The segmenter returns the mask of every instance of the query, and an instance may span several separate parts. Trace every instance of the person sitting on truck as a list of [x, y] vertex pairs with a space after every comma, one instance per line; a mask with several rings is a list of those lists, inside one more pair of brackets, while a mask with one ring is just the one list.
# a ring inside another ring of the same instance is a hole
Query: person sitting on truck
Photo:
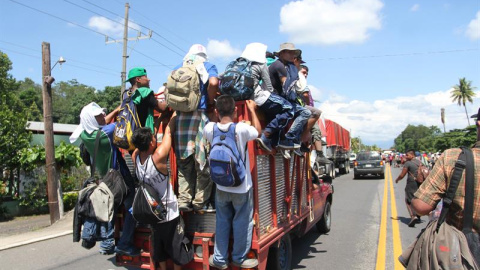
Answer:
[[[286, 98], [283, 89], [285, 84], [295, 80], [295, 78], [291, 78], [288, 74], [295, 74], [298, 78], [298, 70], [293, 63], [295, 56], [301, 53], [301, 50], [295, 48], [295, 45], [291, 43], [281, 43], [279, 52], [276, 52], [279, 58], [269, 66], [269, 73], [272, 86], [279, 95]], [[289, 131], [285, 134], [285, 138], [279, 142], [278, 147], [285, 149], [294, 149], [300, 147], [300, 138], [306, 124], [312, 113], [307, 109], [297, 104], [290, 100], [291, 104], [293, 108], [294, 118], [295, 119]]]
[[[246, 157], [246, 174], [243, 183], [235, 187], [228, 187], [217, 185], [215, 198], [216, 212], [216, 224], [214, 253], [209, 259], [210, 266], [220, 269], [224, 269], [228, 268], [229, 246], [229, 241], [232, 230], [233, 236], [232, 264], [237, 267], [244, 268], [255, 268], [258, 264], [258, 259], [248, 259], [247, 255], [250, 250], [253, 230], [253, 201], [252, 180], [248, 150], [245, 146], [247, 142], [256, 139], [261, 131], [261, 125], [255, 113], [256, 104], [252, 101], [247, 99], [246, 103], [252, 118], [252, 127], [247, 123], [241, 122], [237, 124], [235, 129], [237, 147], [242, 157]], [[219, 123], [210, 122], [205, 127], [203, 136], [212, 144], [214, 137], [214, 125], [216, 124], [219, 130], [226, 132], [229, 128], [236, 116], [237, 111], [234, 100], [231, 96], [223, 95], [216, 100], [216, 112], [220, 119]]]
[[185, 237], [183, 225], [179, 212], [177, 199], [169, 179], [169, 173], [167, 167], [167, 162], [172, 143], [171, 130], [175, 120], [171, 119], [164, 133], [161, 144], [157, 148], [157, 140], [149, 128], [139, 128], [134, 131], [132, 141], [136, 148], [133, 154], [136, 170], [137, 178], [141, 181], [145, 181], [153, 187], [158, 193], [167, 210], [166, 219], [163, 221], [152, 226], [152, 235], [151, 239], [153, 246], [153, 250], [151, 254], [155, 266], [158, 262], [161, 270], [166, 270], [166, 261], [169, 257], [174, 263], [174, 269], [178, 270], [193, 259], [193, 249], [184, 245], [185, 241], [189, 243]]
[[264, 133], [257, 140], [261, 148], [269, 152], [278, 144], [278, 140], [274, 140], [273, 138], [279, 138], [280, 134], [294, 115], [292, 106], [287, 100], [273, 92], [273, 88], [270, 79], [266, 62], [266, 52], [267, 46], [261, 43], [249, 43], [246, 47], [241, 56], [242, 57], [252, 62], [251, 70], [254, 81], [254, 88], [255, 90], [251, 98], [265, 115], [267, 124]]
[[[93, 102], [82, 108], [80, 115], [80, 124], [69, 139], [72, 144], [80, 138], [86, 149], [90, 157], [94, 155], [96, 137], [98, 132], [102, 132], [99, 138], [99, 146], [96, 153], [95, 164], [86, 164], [96, 168], [100, 176], [105, 176], [110, 168], [117, 169], [120, 171], [128, 188], [128, 192], [127, 196], [124, 200], [125, 209], [130, 209], [132, 205], [135, 191], [134, 181], [126, 164], [126, 163], [117, 147], [113, 145], [113, 135], [115, 123], [105, 125], [118, 115], [119, 107], [106, 116], [104, 111], [97, 103]], [[136, 222], [129, 211], [125, 211], [125, 220], [121, 236], [115, 248], [114, 230], [115, 218], [108, 222], [105, 234], [106, 239], [101, 242], [99, 252], [105, 255], [109, 255], [115, 252], [120, 255], [139, 256], [141, 250], [134, 246], [133, 240]]]

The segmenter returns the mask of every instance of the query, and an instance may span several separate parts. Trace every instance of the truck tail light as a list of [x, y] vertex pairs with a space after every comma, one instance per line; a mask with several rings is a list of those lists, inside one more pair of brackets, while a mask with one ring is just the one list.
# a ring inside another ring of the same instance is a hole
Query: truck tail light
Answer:
[[383, 166], [384, 164], [384, 162], [382, 161], [380, 161], [380, 166]]
[[354, 161], [354, 166], [357, 167], [358, 166], [358, 162], [356, 161]]

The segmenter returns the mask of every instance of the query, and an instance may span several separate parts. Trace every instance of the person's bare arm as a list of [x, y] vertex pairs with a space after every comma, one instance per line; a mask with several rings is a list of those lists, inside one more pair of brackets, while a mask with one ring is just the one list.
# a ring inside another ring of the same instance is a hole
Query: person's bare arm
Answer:
[[166, 174], [168, 173], [167, 168], [167, 162], [172, 143], [171, 130], [174, 130], [176, 118], [176, 114], [174, 113], [171, 118], [168, 125], [165, 130], [160, 146], [158, 146], [154, 153], [152, 157], [154, 163], [157, 169], [161, 171], [162, 173]]
[[112, 120], [114, 120], [118, 114], [118, 113], [120, 109], [120, 105], [116, 108], [105, 117], [105, 121], [107, 124], [112, 122]]
[[209, 80], [209, 84], [207, 88], [208, 96], [208, 104], [214, 104], [217, 93], [219, 88], [219, 82], [217, 77], [210, 77]]
[[157, 104], [155, 108], [156, 111], [160, 112], [164, 112], [167, 108], [167, 103], [165, 102], [161, 102], [157, 100]]
[[408, 168], [404, 167], [402, 171], [395, 181], [397, 183], [405, 177], [405, 176], [408, 172]]
[[427, 215], [436, 208], [432, 206], [417, 198], [414, 198], [412, 201], [412, 207], [417, 214], [422, 215]]
[[257, 106], [253, 100], [246, 100], [247, 107], [251, 114], [252, 122], [252, 126], [256, 128], [260, 137], [262, 131], [260, 122], [255, 111]]
[[309, 92], [303, 92], [302, 95], [304, 101], [307, 105], [310, 104], [310, 99]]

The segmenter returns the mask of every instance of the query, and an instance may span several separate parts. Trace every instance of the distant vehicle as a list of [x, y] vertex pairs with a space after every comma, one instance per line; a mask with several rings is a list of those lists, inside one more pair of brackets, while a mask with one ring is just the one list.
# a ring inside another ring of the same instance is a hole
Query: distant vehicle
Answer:
[[349, 162], [351, 168], [355, 167], [354, 166], [354, 161], [356, 160], [357, 156], [355, 153], [351, 153], [350, 155]]
[[382, 159], [381, 155], [377, 152], [373, 151], [363, 151], [359, 153], [358, 152], [356, 160], [354, 163], [354, 179], [356, 179], [363, 175], [377, 175], [384, 179], [385, 163]]

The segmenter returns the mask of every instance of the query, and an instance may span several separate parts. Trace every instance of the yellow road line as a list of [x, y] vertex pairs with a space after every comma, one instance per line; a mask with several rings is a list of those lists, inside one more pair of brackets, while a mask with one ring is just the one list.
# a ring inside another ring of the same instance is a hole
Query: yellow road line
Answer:
[[401, 269], [405, 269], [398, 260], [398, 257], [401, 255], [402, 251], [401, 239], [400, 235], [396, 205], [396, 203], [393, 186], [393, 180], [392, 176], [391, 167], [387, 165], [388, 171], [385, 177], [389, 179], [390, 189], [390, 195], [392, 223], [393, 248], [394, 260], [394, 270]]
[[387, 181], [388, 177], [385, 177], [384, 184], [384, 190], [381, 215], [380, 229], [378, 245], [377, 249], [377, 253], [376, 270], [384, 270], [386, 265], [385, 266], [386, 248], [387, 223], [386, 220], [387, 213], [388, 193], [388, 183]]

